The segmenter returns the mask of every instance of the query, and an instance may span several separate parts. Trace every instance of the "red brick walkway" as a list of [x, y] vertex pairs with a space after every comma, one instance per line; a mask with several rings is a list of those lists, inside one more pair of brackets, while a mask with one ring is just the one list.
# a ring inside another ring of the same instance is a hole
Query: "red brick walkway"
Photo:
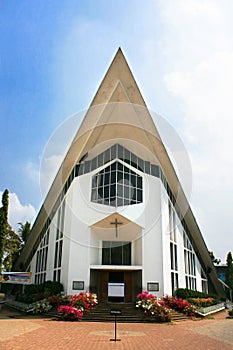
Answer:
[[0, 350], [48, 350], [90, 349], [92, 350], [123, 349], [130, 350], [169, 349], [221, 350], [228, 350], [233, 349], [233, 320], [226, 319], [227, 314], [225, 311], [210, 319], [197, 321], [187, 321], [174, 324], [117, 324], [117, 334], [121, 341], [117, 342], [110, 341], [110, 338], [114, 338], [114, 323], [61, 322], [53, 321], [46, 319], [39, 319], [28, 316], [25, 318], [8, 318], [16, 312], [5, 314], [0, 310]]

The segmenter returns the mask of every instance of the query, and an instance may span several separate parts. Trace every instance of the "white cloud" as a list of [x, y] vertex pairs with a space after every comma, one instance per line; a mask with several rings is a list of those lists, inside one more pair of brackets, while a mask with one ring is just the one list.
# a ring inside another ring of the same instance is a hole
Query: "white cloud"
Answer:
[[39, 179], [40, 175], [39, 170], [39, 164], [36, 163], [30, 160], [26, 163], [25, 172], [26, 170], [26, 175], [32, 180], [38, 184], [39, 184]]
[[52, 183], [61, 164], [64, 157], [64, 155], [56, 154], [54, 155], [49, 156], [51, 157], [43, 157], [43, 159], [41, 163], [40, 172], [40, 187], [42, 198], [44, 199]]
[[192, 202], [197, 219], [200, 224], [203, 234], [207, 241], [207, 246], [219, 257], [224, 261], [226, 257], [226, 252], [233, 249], [233, 241], [231, 229], [233, 223], [232, 214], [233, 202], [232, 198], [233, 186], [232, 182], [233, 174], [233, 161], [232, 152], [233, 146], [232, 131], [233, 127], [232, 110], [233, 84], [233, 44], [232, 39], [233, 25], [229, 15], [233, 9], [233, 3], [227, 0], [223, 2], [205, 0], [173, 1], [168, 0], [161, 2], [162, 16], [165, 25], [169, 25], [170, 31], [164, 32], [165, 41], [168, 48], [166, 52], [167, 62], [167, 72], [164, 77], [165, 86], [182, 108], [183, 116], [182, 136], [188, 149], [192, 164], [194, 184]]
[[[9, 205], [8, 220], [13, 229], [17, 230], [18, 228], [18, 223], [20, 222], [24, 223], [27, 221], [32, 222], [34, 221], [36, 212], [34, 207], [30, 204], [22, 204], [19, 199], [16, 193], [10, 193], [9, 196]], [[3, 192], [0, 192], [0, 198], [2, 198], [2, 196]]]

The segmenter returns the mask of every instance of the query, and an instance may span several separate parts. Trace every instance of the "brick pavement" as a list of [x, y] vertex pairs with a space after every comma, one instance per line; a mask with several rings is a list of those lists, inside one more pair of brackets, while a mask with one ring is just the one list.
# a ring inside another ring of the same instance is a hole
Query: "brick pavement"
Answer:
[[109, 338], [114, 338], [114, 323], [65, 322], [27, 316], [23, 318], [11, 318], [16, 312], [11, 312], [2, 317], [0, 312], [0, 350], [63, 350], [78, 349], [93, 350], [124, 349], [131, 350], [177, 349], [181, 350], [185, 349], [206, 350], [228, 350], [233, 349], [233, 320], [226, 319], [226, 311], [222, 312], [210, 319], [197, 321], [187, 321], [174, 324], [147, 324], [119, 323], [117, 326], [117, 336], [122, 340], [118, 342], [111, 342]]

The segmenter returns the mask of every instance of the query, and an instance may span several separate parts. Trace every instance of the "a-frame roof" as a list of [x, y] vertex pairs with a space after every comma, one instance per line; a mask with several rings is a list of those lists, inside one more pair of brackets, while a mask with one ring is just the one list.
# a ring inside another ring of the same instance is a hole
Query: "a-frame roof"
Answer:
[[58, 199], [62, 189], [75, 165], [86, 154], [94, 147], [104, 141], [118, 137], [124, 139], [129, 139], [140, 143], [147, 149], [155, 155], [158, 160], [169, 185], [175, 197], [181, 212], [191, 233], [193, 243], [198, 257], [204, 266], [206, 271], [209, 271], [209, 276], [216, 290], [219, 295], [224, 295], [223, 289], [218, 280], [216, 272], [213, 265], [203, 238], [172, 164], [138, 87], [121, 49], [119, 48], [96, 94], [70, 147], [51, 187], [48, 193], [32, 228], [31, 234], [25, 247], [21, 255], [18, 260], [16, 268], [21, 266], [36, 249], [36, 243], [41, 232]]
[[[146, 105], [132, 73], [126, 60], [120, 47], [119, 48], [105, 75], [105, 76], [100, 85], [97, 92], [92, 101], [91, 106], [108, 103], [111, 99], [111, 102], [129, 102], [136, 105], [141, 105], [145, 107]], [[112, 100], [111, 98], [114, 92], [115, 96]]]

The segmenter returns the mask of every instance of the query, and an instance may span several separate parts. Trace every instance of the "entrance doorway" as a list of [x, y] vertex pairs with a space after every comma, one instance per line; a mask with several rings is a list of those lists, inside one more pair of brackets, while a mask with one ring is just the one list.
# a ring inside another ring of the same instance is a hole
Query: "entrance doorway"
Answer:
[[109, 271], [108, 286], [108, 301], [111, 302], [124, 302], [125, 296], [125, 291], [124, 289], [123, 294], [124, 296], [113, 296], [109, 295], [109, 292], [110, 284], [113, 285], [117, 286], [117, 285], [121, 286], [121, 288], [125, 289], [125, 284], [124, 286], [121, 284], [124, 284], [124, 272], [120, 271]]
[[[103, 270], [105, 271], [100, 271], [100, 290], [99, 297], [101, 301], [118, 302], [131, 302], [132, 300], [132, 272], [130, 271], [111, 271]], [[124, 283], [125, 286], [124, 297], [109, 297], [108, 294], [108, 283]]]
[[124, 283], [124, 272], [120, 271], [109, 271], [109, 282], [116, 283]]
[[[142, 291], [142, 270], [121, 270], [105, 269], [101, 270], [97, 269], [91, 269], [90, 274], [90, 291], [97, 293], [98, 299], [104, 302], [125, 302], [127, 303], [136, 301], [136, 295]], [[109, 283], [117, 283], [121, 284], [120, 288], [122, 291], [122, 284], [124, 283], [124, 298], [118, 300], [109, 300], [108, 291]]]

